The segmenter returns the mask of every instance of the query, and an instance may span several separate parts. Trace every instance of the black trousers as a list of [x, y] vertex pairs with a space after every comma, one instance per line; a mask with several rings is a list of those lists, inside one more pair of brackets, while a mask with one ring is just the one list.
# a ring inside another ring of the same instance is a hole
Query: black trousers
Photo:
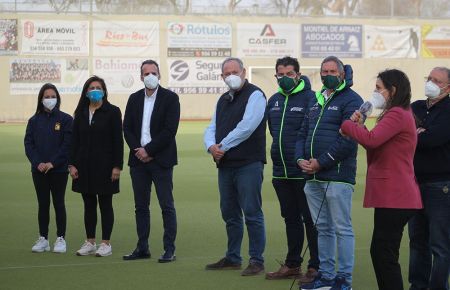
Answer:
[[83, 199], [84, 203], [84, 219], [86, 235], [87, 239], [95, 239], [96, 235], [97, 215], [97, 198], [100, 209], [101, 214], [102, 234], [102, 240], [110, 240], [114, 222], [114, 213], [112, 203], [112, 199], [113, 195], [111, 194], [93, 195], [95, 194], [82, 194]]
[[419, 211], [415, 209], [401, 209], [379, 208], [375, 208], [374, 215], [374, 226], [370, 252], [371, 253], [372, 261], [376, 276], [378, 287], [381, 290], [403, 290], [403, 283], [400, 265], [398, 261], [399, 259], [399, 250], [404, 228], [411, 217]]
[[273, 178], [272, 182], [280, 203], [281, 215], [284, 219], [286, 227], [286, 231], [288, 247], [288, 251], [285, 262], [289, 268], [298, 267], [302, 264], [303, 260], [301, 256], [304, 243], [304, 228], [303, 223], [305, 224], [306, 232], [310, 255], [310, 259], [308, 263], [308, 268], [312, 268], [319, 269], [317, 231], [312, 220], [305, 194], [303, 189], [305, 184], [305, 180], [287, 179], [277, 179]]
[[149, 247], [148, 241], [150, 230], [150, 212], [149, 208], [150, 202], [151, 185], [154, 184], [159, 203], [162, 213], [164, 231], [163, 242], [165, 251], [175, 253], [175, 242], [177, 231], [177, 224], [176, 213], [172, 191], [173, 187], [173, 168], [164, 168], [154, 161], [148, 163], [140, 165], [134, 167], [130, 167], [130, 172], [134, 194], [136, 227], [138, 238], [137, 249], [141, 251], [147, 251]]
[[49, 214], [50, 206], [50, 194], [52, 199], [55, 212], [57, 232], [57, 237], [64, 237], [66, 233], [66, 218], [65, 197], [65, 193], [68, 177], [68, 173], [63, 172], [59, 173], [51, 172], [51, 171], [46, 174], [39, 172], [32, 172], [32, 176], [36, 192], [38, 203], [38, 217], [39, 231], [40, 235], [48, 239], [50, 212]]

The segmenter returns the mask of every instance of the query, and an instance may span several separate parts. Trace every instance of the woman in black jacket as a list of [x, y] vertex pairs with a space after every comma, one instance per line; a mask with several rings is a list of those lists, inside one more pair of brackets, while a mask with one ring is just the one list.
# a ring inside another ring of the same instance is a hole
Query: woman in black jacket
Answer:
[[[92, 76], [85, 82], [75, 113], [69, 171], [73, 180], [72, 187], [73, 191], [81, 193], [84, 201], [84, 220], [87, 239], [76, 254], [82, 256], [93, 254], [99, 257], [112, 255], [110, 239], [114, 221], [114, 214], [112, 204], [112, 195], [119, 192], [119, 179], [123, 164], [123, 145], [121, 112], [119, 108], [109, 103], [107, 99], [107, 90], [104, 80], [97, 76]], [[102, 241], [97, 250], [95, 238], [97, 219], [97, 201], [100, 206], [102, 230]]]
[[71, 116], [59, 110], [61, 99], [58, 90], [53, 84], [47, 83], [42, 86], [38, 95], [37, 108], [35, 114], [28, 120], [24, 142], [26, 155], [30, 161], [33, 181], [37, 195], [38, 205], [38, 214], [39, 232], [40, 236], [32, 248], [33, 252], [42, 252], [50, 250], [48, 238], [50, 199], [50, 193], [52, 198], [55, 212], [57, 231], [57, 238], [54, 244], [53, 252], [58, 253], [66, 253], [66, 247], [65, 237], [66, 227], [66, 211], [64, 199], [68, 176], [67, 175], [67, 169], [73, 118]]

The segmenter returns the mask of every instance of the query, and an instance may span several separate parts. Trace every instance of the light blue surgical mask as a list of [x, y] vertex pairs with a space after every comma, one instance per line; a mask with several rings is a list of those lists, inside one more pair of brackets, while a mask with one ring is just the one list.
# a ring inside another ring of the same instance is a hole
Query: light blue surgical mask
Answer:
[[92, 91], [88, 91], [86, 97], [87, 95], [87, 99], [88, 97], [90, 101], [95, 103], [101, 101], [104, 96], [104, 94], [103, 90], [90, 90]]

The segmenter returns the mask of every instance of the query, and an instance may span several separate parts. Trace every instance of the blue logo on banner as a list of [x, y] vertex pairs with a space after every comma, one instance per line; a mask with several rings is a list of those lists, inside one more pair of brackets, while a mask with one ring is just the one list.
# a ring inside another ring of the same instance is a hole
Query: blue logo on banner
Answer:
[[302, 24], [302, 57], [307, 58], [323, 58], [330, 55], [334, 55], [338, 57], [351, 58], [362, 58], [362, 25], [332, 25], [310, 24]]

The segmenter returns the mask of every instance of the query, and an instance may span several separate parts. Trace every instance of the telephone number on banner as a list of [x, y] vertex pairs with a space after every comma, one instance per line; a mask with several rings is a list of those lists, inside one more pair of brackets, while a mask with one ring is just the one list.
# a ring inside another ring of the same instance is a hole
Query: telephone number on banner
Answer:
[[178, 94], [221, 94], [225, 93], [228, 89], [224, 87], [169, 87], [170, 90]]
[[80, 47], [62, 46], [30, 46], [30, 51], [45, 51], [49, 52], [53, 51], [60, 52], [78, 52], [81, 50]]
[[229, 49], [208, 49], [186, 48], [168, 48], [168, 57], [230, 57], [231, 55], [231, 48]]

